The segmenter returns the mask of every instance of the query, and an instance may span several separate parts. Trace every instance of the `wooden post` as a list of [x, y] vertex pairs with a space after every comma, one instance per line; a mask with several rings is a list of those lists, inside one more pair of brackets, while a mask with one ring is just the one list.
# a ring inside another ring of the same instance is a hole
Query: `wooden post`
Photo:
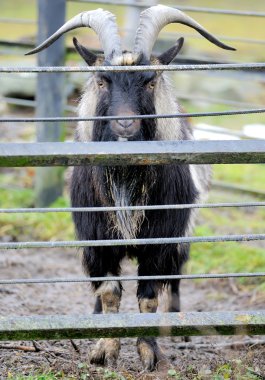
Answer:
[[[37, 92], [36, 98], [37, 102], [36, 113], [37, 117], [44, 117], [63, 116], [64, 104], [64, 73], [38, 73]], [[35, 188], [36, 206], [42, 207], [47, 206], [62, 194], [63, 184], [63, 172], [62, 168], [54, 167], [52, 168], [38, 168], [36, 172]], [[59, 28], [65, 22], [66, 0], [38, 0], [38, 43], [42, 42]], [[38, 66], [63, 66], [65, 55], [64, 38], [62, 37], [48, 48], [38, 54]], [[53, 123], [37, 123], [37, 142], [44, 142], [61, 141], [63, 138], [63, 128], [57, 121]]]

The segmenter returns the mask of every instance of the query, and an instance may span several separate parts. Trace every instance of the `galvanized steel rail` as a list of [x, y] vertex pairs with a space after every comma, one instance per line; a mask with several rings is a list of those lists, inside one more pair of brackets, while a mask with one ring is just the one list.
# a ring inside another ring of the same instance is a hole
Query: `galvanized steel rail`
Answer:
[[150, 336], [177, 336], [224, 335], [255, 335], [264, 334], [265, 328], [265, 311], [254, 311], [252, 312], [209, 312], [149, 313], [135, 314], [131, 313], [119, 314], [97, 314], [81, 316], [68, 316], [62, 315], [22, 317], [1, 317], [0, 332], [0, 340], [25, 340], [27, 341], [37, 339], [43, 340], [56, 339], [77, 339], [107, 337], [127, 337]]
[[161, 65], [131, 66], [97, 66], [91, 67], [85, 66], [75, 67], [57, 66], [35, 67], [37, 66], [27, 67], [0, 67], [0, 73], [32, 73], [69, 72], [127, 72], [134, 71], [132, 72], [159, 71], [190, 71], [231, 70], [265, 70], [265, 63], [232, 63], [230, 64], [204, 64], [188, 65], [184, 64], [180, 65]]
[[0, 249], [15, 249], [38, 248], [58, 248], [91, 247], [95, 247], [130, 246], [151, 245], [170, 244], [193, 243], [200, 243], [207, 242], [211, 243], [216, 242], [221, 242], [234, 241], [243, 242], [265, 240], [265, 234], [241, 234], [237, 235], [206, 236], [200, 237], [176, 237], [160, 238], [126, 239], [98, 240], [53, 241], [40, 241], [18, 242], [0, 242]]
[[36, 20], [31, 19], [15, 18], [9, 18], [1, 17], [0, 19], [0, 23], [4, 23], [19, 24], [36, 24]]
[[260, 191], [253, 189], [244, 186], [236, 185], [233, 183], [228, 183], [221, 181], [214, 180], [211, 185], [214, 188], [220, 189], [225, 191], [229, 191], [241, 194], [249, 195], [259, 199], [265, 199], [265, 191]]
[[244, 163], [265, 163], [265, 157], [264, 140], [256, 140], [191, 141], [161, 141], [139, 142], [131, 141], [118, 143], [119, 150], [117, 152], [117, 142], [57, 143], [4, 143], [0, 144], [0, 167], [48, 166], [74, 166], [91, 164], [94, 165], [116, 165], [120, 166], [129, 165], [155, 165], [175, 163], [181, 164], [185, 164]]
[[186, 274], [182, 275], [170, 275], [132, 276], [117, 276], [95, 277], [89, 277], [61, 278], [42, 278], [20, 279], [0, 279], [0, 285], [16, 285], [39, 284], [74, 283], [88, 283], [106, 281], [133, 281], [164, 280], [187, 280], [206, 279], [241, 278], [243, 277], [248, 278], [265, 277], [265, 272], [257, 272], [253, 273], [245, 272], [243, 273], [236, 273], [214, 274], [196, 274], [190, 275]]
[[7, 208], [0, 208], [0, 214], [17, 213], [49, 213], [80, 212], [108, 212], [130, 210], [130, 211], [143, 210], [162, 210], [177, 209], [210, 208], [233, 207], [261, 207], [265, 206], [265, 202], [235, 202], [231, 203], [223, 203], [189, 204], [183, 204], [161, 205], [152, 205], [128, 206], [124, 206], [116, 207], [118, 206], [98, 207], [72, 207], [50, 208]]
[[253, 114], [265, 113], [265, 108], [258, 108], [256, 109], [232, 110], [213, 112], [200, 112], [184, 113], [162, 114], [155, 114], [126, 116], [124, 115], [114, 116], [74, 117], [37, 117], [15, 118], [11, 117], [5, 118], [0, 118], [0, 123], [2, 122], [9, 123], [7, 122], [18, 123], [35, 122], [39, 123], [44, 122], [67, 122], [90, 121], [96, 121], [103, 120], [101, 121], [118, 120], [131, 120], [160, 119], [182, 118], [193, 117], [232, 116], [236, 115]]

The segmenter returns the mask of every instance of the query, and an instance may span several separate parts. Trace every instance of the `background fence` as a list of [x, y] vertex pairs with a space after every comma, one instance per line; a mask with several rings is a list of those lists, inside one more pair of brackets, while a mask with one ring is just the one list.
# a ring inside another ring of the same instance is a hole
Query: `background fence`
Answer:
[[[119, 154], [115, 143], [60, 143], [62, 133], [61, 122], [76, 122], [79, 118], [63, 116], [65, 91], [63, 75], [67, 73], [115, 70], [119, 71], [132, 70], [130, 67], [98, 68], [71, 67], [67, 66], [55, 68], [62, 65], [64, 60], [63, 39], [53, 46], [39, 55], [38, 67], [16, 67], [4, 66], [0, 68], [1, 75], [20, 73], [38, 73], [37, 102], [6, 97], [2, 100], [15, 104], [37, 106], [36, 118], [26, 117], [21, 118], [7, 117], [0, 119], [1, 123], [13, 123], [17, 124], [33, 122], [37, 125], [38, 143], [0, 143], [0, 166], [8, 167], [39, 166], [59, 166], [89, 164], [104, 165], [136, 164], [195, 163], [208, 164], [265, 163], [265, 148], [263, 139], [227, 141], [194, 141], [177, 142], [119, 143]], [[97, 315], [82, 317], [60, 316], [2, 317], [0, 327], [0, 340], [53, 339], [128, 336], [170, 335], [265, 334], [265, 311], [248, 312], [193, 312], [177, 314], [149, 315]], [[242, 234], [232, 235], [157, 239], [105, 241], [78, 241], [0, 242], [0, 249], [76, 247], [103, 245], [155, 244], [206, 241], [211, 242], [232, 241], [265, 240], [265, 234]], [[265, 64], [217, 62], [209, 59], [195, 58], [183, 55], [172, 65], [168, 66], [165, 70], [182, 72], [203, 71], [210, 75], [212, 80], [222, 73], [222, 78], [233, 76], [243, 84], [247, 77], [264, 84], [264, 70]], [[191, 112], [184, 114], [160, 115], [159, 117], [175, 118], [191, 116], [195, 117], [225, 115], [232, 117], [241, 114], [263, 114], [265, 110], [260, 104], [224, 99], [199, 98], [195, 95], [193, 100], [203, 102], [214, 102], [244, 108], [240, 110], [220, 110], [216, 112]], [[47, 205], [59, 194], [62, 181], [61, 168], [53, 168], [48, 171], [37, 172], [37, 206]], [[39, 1], [39, 41], [47, 37], [40, 32], [51, 34], [51, 28], [55, 29], [64, 22], [66, 2], [62, 0], [55, 2], [61, 9], [54, 11], [55, 1]], [[177, 7], [186, 11], [223, 14], [235, 17], [249, 17], [264, 18], [264, 12], [205, 9], [181, 5]], [[0, 285], [67, 282], [83, 282], [97, 281], [101, 279], [73, 278], [62, 278], [42, 279], [10, 279], [0, 280]], [[250, 277], [265, 277], [265, 272], [251, 273], [249, 272], [173, 276], [169, 278], [190, 279]], [[264, 202], [246, 202], [225, 204], [220, 202], [215, 204], [197, 205], [187, 205], [151, 206], [155, 208], [197, 207], [201, 208], [214, 207], [264, 207]], [[148, 4], [142, 2], [96, 1], [102, 5], [132, 5], [127, 18], [131, 20], [138, 16], [140, 10]], [[48, 208], [0, 209], [1, 213], [16, 213], [71, 212], [72, 208]], [[218, 129], [205, 126], [197, 129], [208, 130], [235, 137], [248, 137], [243, 131], [229, 131], [225, 128]], [[224, 37], [239, 43], [263, 44], [264, 40]], [[176, 39], [176, 34], [172, 35], [167, 32], [156, 48], [157, 50], [171, 42], [171, 38]], [[122, 276], [123, 281], [155, 278], [159, 280], [159, 276]], [[0, 19], [2, 23], [17, 22], [31, 25], [34, 20], [20, 20]], [[122, 208], [109, 208], [101, 209], [87, 208], [86, 212], [117, 210]], [[0, 41], [1, 45], [8, 47], [20, 43], [6, 40]], [[135, 23], [133, 22], [123, 31], [124, 35], [133, 28]], [[264, 197], [264, 188], [256, 193]], [[146, 71], [160, 67], [145, 67]], [[56, 15], [55, 19], [51, 22], [51, 15]], [[190, 98], [190, 94], [179, 97]], [[134, 71], [143, 68], [132, 67]], [[103, 279], [112, 281], [113, 277]], [[71, 105], [66, 109], [72, 111]], [[24, 48], [25, 43], [19, 45]], [[78, 0], [84, 3], [90, 2]]]

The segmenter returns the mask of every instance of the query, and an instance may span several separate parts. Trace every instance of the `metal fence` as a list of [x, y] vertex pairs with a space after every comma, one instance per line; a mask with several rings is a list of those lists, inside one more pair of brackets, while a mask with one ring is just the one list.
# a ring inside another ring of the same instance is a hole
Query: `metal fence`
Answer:
[[[265, 163], [265, 145], [263, 140], [240, 140], [236, 141], [202, 141], [126, 142], [119, 142], [119, 154], [114, 142], [84, 143], [41, 142], [35, 143], [12, 143], [0, 144], [0, 167], [44, 166], [93, 165], [155, 165], [174, 163], [180, 164]], [[1, 317], [0, 330], [0, 340], [62, 339], [129, 336], [190, 335], [223, 335], [246, 334], [256, 335], [265, 333], [265, 310], [259, 311], [225, 312], [197, 312], [154, 314], [98, 315], [76, 317], [64, 316]], [[207, 236], [201, 237], [181, 237], [149, 239], [87, 241], [25, 242], [0, 242], [0, 249], [8, 249], [101, 246], [122, 245], [165, 244], [208, 242], [265, 240], [265, 234], [246, 234], [242, 235]], [[143, 70], [143, 66], [125, 67], [96, 67], [88, 68], [47, 66], [49, 67], [0, 67], [0, 73], [34, 72], [51, 74], [55, 73], [76, 72], [113, 71], [118, 72]], [[247, 64], [192, 64], [163, 66], [162, 70], [175, 71], [244, 70], [264, 73], [265, 63], [249, 63]], [[257, 273], [230, 273], [168, 276], [120, 276], [119, 280], [126, 281], [158, 279], [190, 279], [256, 277], [265, 277], [265, 272]], [[140, 209], [211, 208], [228, 207], [265, 207], [265, 202], [239, 202], [237, 203], [227, 203], [172, 205], [132, 206], [126, 208], [131, 210]], [[84, 211], [89, 212], [105, 212], [126, 209], [121, 207], [82, 208], [40, 208], [18, 209], [0, 209], [0, 213], [28, 213]], [[91, 278], [80, 278], [24, 279], [0, 280], [1, 285], [68, 282], [114, 281], [117, 277]], [[258, 113], [264, 113], [265, 108], [257, 108], [213, 113], [208, 112], [164, 115], [144, 115], [139, 118], [178, 118], [190, 116], [195, 117], [219, 115], [231, 115]], [[1, 118], [0, 122], [24, 122], [49, 123], [69, 121], [76, 122], [81, 118], [53, 117], [37, 118]], [[264, 17], [265, 13], [232, 11], [184, 7], [178, 7], [187, 11], [229, 14], [240, 16]], [[99, 1], [97, 3], [124, 5], [133, 5], [133, 2]], [[160, 70], [161, 66], [145, 66], [144, 70]], [[99, 119], [95, 117], [84, 120]]]

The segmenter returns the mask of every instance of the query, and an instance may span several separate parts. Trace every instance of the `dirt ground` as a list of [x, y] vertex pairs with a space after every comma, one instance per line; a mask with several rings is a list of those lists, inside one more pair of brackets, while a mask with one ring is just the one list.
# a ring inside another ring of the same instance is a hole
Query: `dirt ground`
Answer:
[[[169, 367], [162, 373], [157, 371], [150, 374], [144, 373], [135, 346], [135, 339], [122, 339], [122, 346], [116, 371], [123, 375], [125, 379], [165, 379], [171, 366], [184, 375], [179, 379], [193, 379], [193, 373], [202, 373], [201, 379], [212, 379], [210, 372], [227, 363], [239, 363], [241, 359], [245, 365], [253, 368], [265, 378], [265, 345], [242, 346], [234, 348], [218, 346], [233, 342], [245, 342], [256, 337], [192, 337], [192, 343], [185, 344], [178, 338], [160, 338], [160, 344], [170, 362]], [[73, 375], [75, 379], [92, 378], [112, 378], [102, 374], [102, 369], [88, 365], [89, 353], [95, 342], [87, 340], [75, 340], [73, 344], [69, 341], [52, 341], [38, 342], [39, 352], [30, 352], [4, 348], [4, 346], [24, 345], [33, 347], [33, 342], [2, 342], [0, 352], [0, 380], [5, 379], [12, 374], [25, 374], [51, 370], [55, 372], [61, 371], [66, 375]], [[88, 284], [62, 284], [44, 284], [0, 286], [0, 304], [1, 316], [43, 315], [64, 314], [70, 315], [91, 313], [94, 300]], [[79, 255], [73, 250], [33, 250], [8, 250], [0, 252], [1, 278], [30, 278], [69, 277], [82, 275]], [[181, 289], [182, 311], [252, 310], [264, 308], [264, 299], [259, 299], [252, 293], [241, 292], [235, 284], [226, 280], [196, 281], [187, 280], [182, 282]], [[126, 283], [121, 306], [121, 312], [137, 312], [136, 289], [136, 282]], [[136, 269], [132, 263], [125, 261], [123, 274], [134, 274]], [[84, 369], [89, 372], [89, 377], [84, 375]]]

